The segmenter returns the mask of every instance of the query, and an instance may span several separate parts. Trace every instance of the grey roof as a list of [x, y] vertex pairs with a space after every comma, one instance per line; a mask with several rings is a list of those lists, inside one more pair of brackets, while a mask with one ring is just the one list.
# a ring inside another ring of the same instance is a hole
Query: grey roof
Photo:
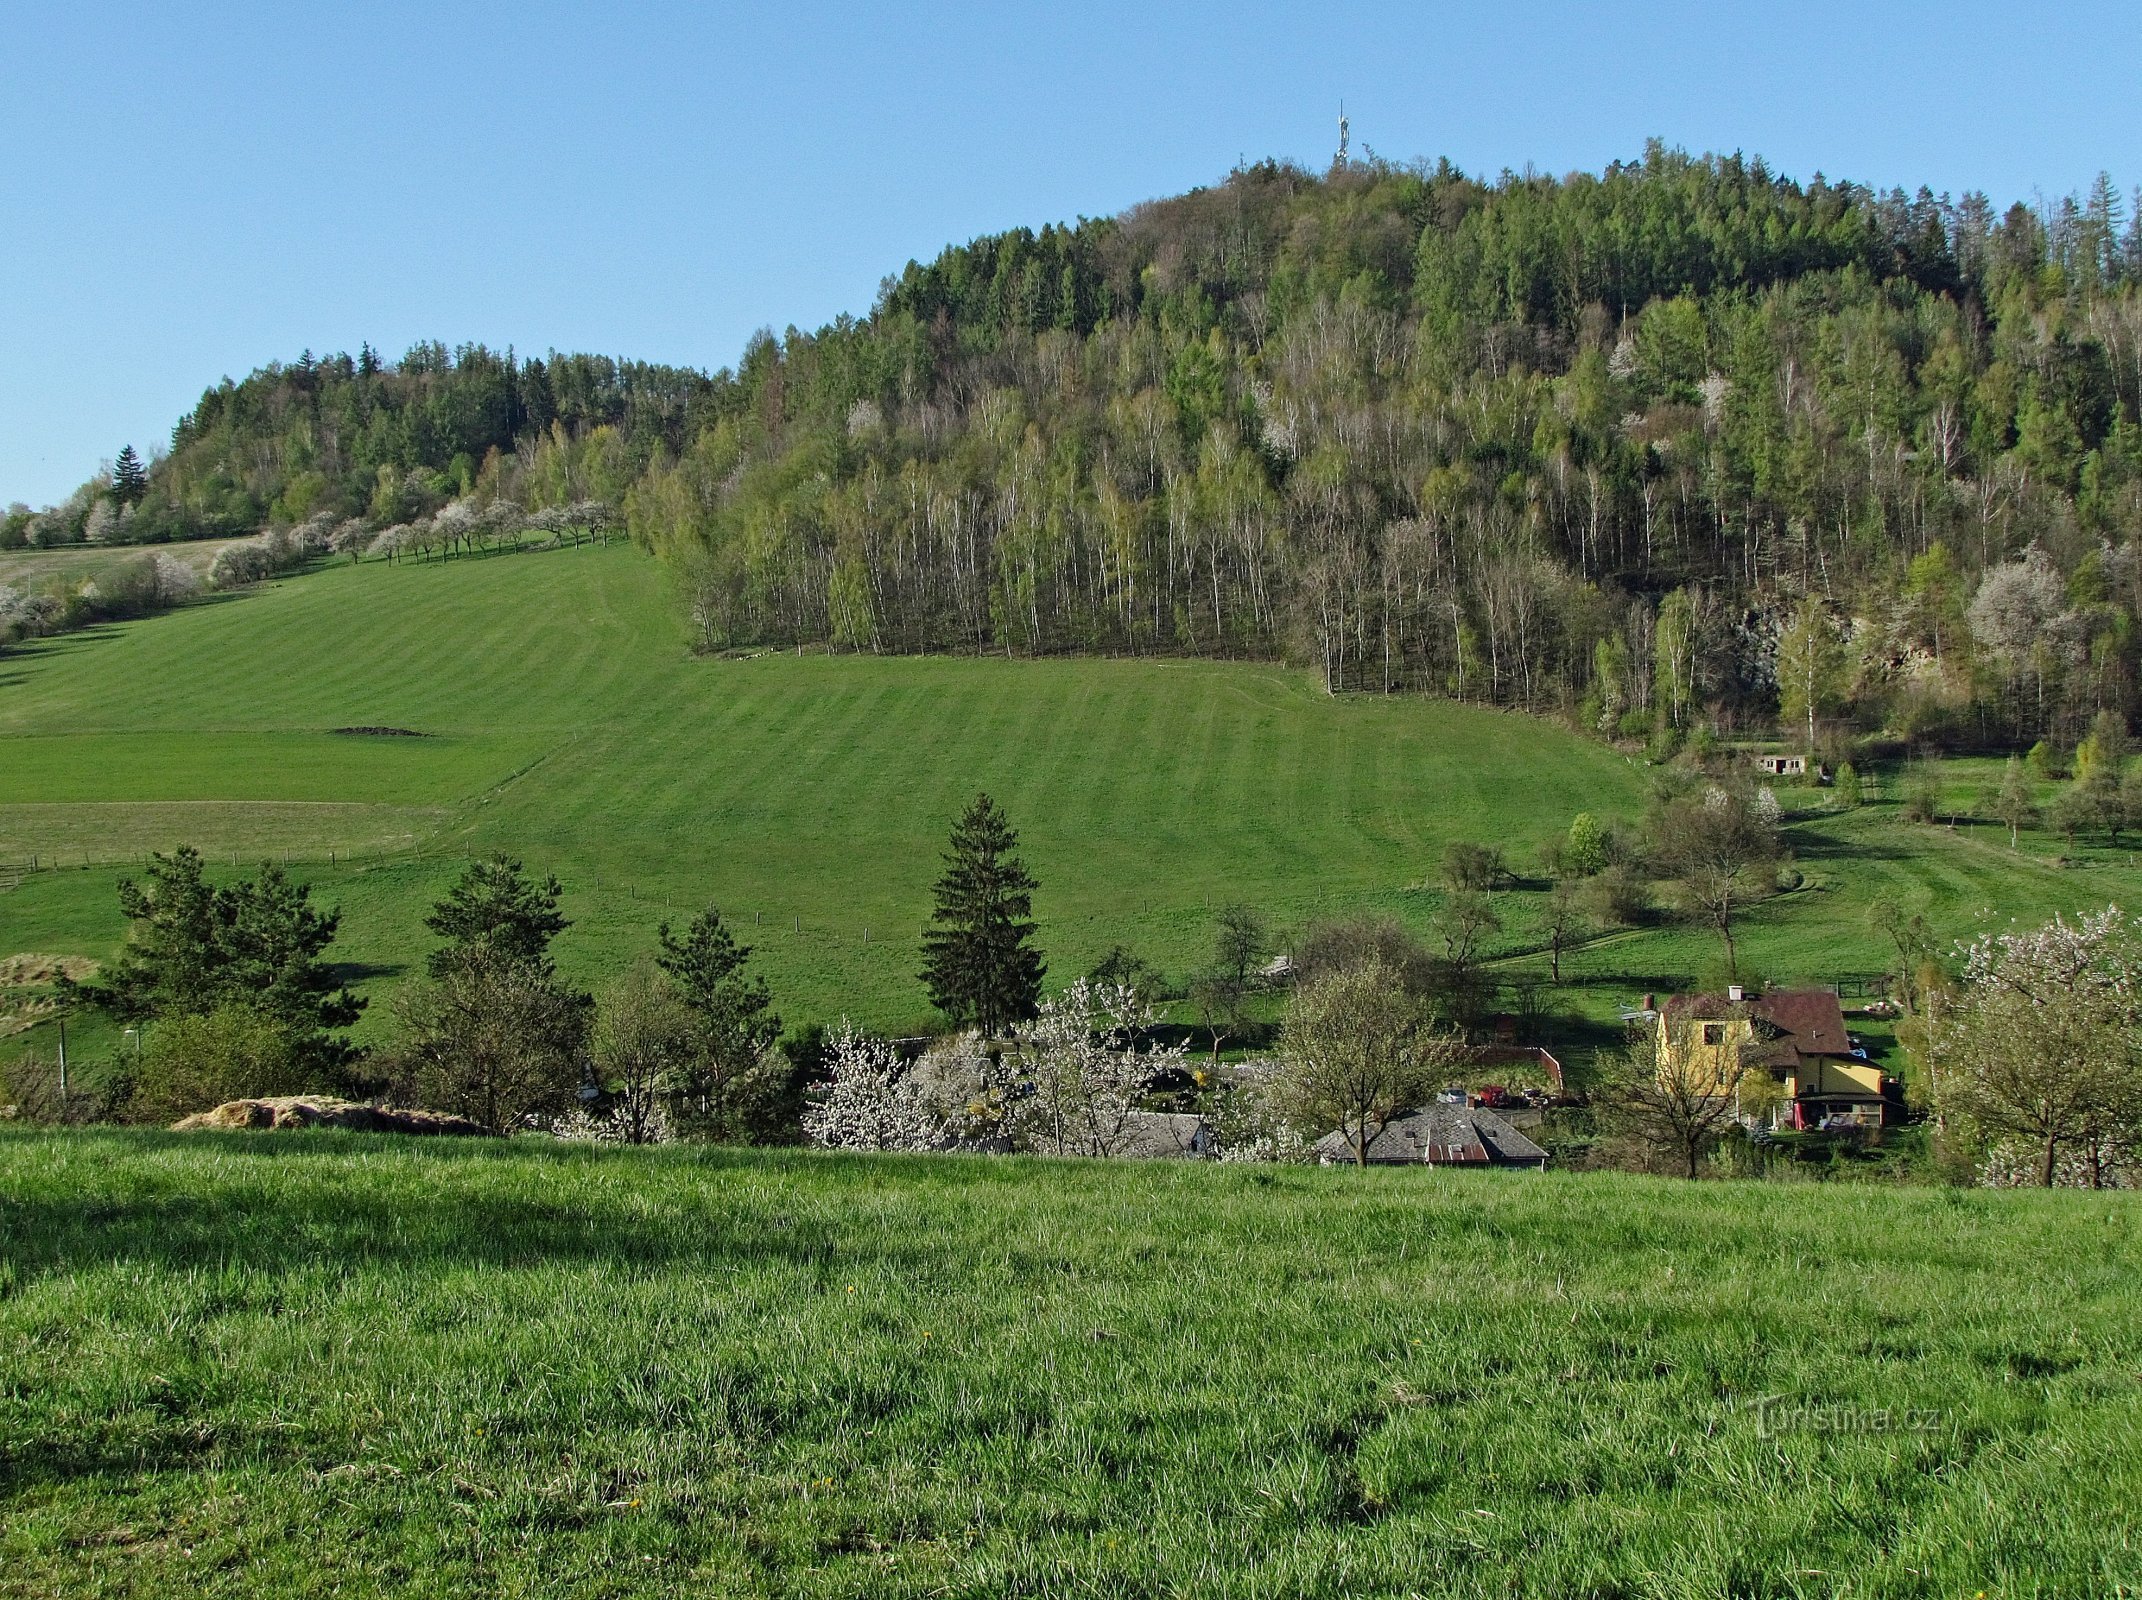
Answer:
[[1211, 1143], [1209, 1130], [1202, 1116], [1192, 1113], [1134, 1111], [1130, 1113], [1123, 1128], [1126, 1143], [1117, 1153], [1124, 1158], [1147, 1159], [1203, 1156], [1209, 1153]]
[[[1493, 1111], [1436, 1102], [1387, 1124], [1368, 1147], [1370, 1163], [1491, 1166], [1541, 1166], [1547, 1161], [1547, 1152]], [[1351, 1162], [1354, 1154], [1344, 1134], [1334, 1130], [1316, 1144], [1317, 1156], [1328, 1162]]]

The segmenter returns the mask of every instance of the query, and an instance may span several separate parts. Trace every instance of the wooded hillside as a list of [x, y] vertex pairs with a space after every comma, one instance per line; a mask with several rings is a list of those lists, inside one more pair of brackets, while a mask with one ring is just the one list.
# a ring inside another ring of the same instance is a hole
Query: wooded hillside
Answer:
[[1321, 176], [1271, 162], [1111, 219], [982, 238], [889, 278], [868, 317], [752, 341], [735, 370], [704, 374], [574, 355], [524, 361], [476, 347], [276, 366], [208, 391], [140, 486], [89, 486], [69, 509], [9, 519], [13, 538], [153, 538], [238, 531], [330, 513], [386, 526], [432, 515], [450, 500], [615, 504], [636, 540], [679, 570], [706, 646], [822, 641], [847, 649], [1284, 655], [1320, 664], [1333, 688], [1402, 688], [1575, 713], [1595, 729], [1672, 740], [1700, 723], [1878, 730], [1933, 743], [2073, 740], [2098, 709], [2134, 710], [2142, 572], [2142, 239], [2111, 184], [2040, 210], [1780, 178], [1757, 160], [1692, 158], [1657, 147], [1598, 176], [1471, 178], [1450, 167], [1352, 163]]

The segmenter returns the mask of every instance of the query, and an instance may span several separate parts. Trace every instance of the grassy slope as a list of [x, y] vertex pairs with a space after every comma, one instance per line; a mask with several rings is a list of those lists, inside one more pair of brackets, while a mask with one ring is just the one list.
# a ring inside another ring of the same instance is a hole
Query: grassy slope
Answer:
[[[469, 853], [503, 846], [564, 879], [575, 925], [560, 948], [568, 970], [595, 979], [650, 945], [653, 924], [713, 899], [746, 924], [788, 1014], [910, 1028], [929, 1021], [913, 971], [944, 828], [977, 786], [1009, 807], [1044, 886], [1037, 905], [1056, 974], [1080, 972], [1117, 940], [1179, 973], [1199, 958], [1211, 907], [1240, 897], [1284, 927], [1325, 911], [1380, 908], [1424, 924], [1441, 846], [1453, 837], [1495, 838], [1521, 860], [1579, 809], [1634, 815], [1645, 783], [1637, 765], [1532, 719], [1420, 700], [1324, 699], [1303, 675], [1269, 667], [1185, 662], [828, 658], [691, 659], [657, 567], [620, 546], [426, 566], [339, 566], [226, 603], [56, 641], [0, 661], [0, 861], [128, 857], [186, 840], [227, 861], [292, 856], [347, 914], [341, 952], [378, 990], [424, 949], [420, 915]], [[2138, 895], [2133, 855], [2088, 848], [2061, 866], [2043, 837], [2012, 853], [1998, 827], [1911, 828], [1882, 804], [1848, 815], [1808, 813], [1790, 831], [1810, 887], [1750, 912], [1742, 943], [1751, 969], [1775, 981], [1879, 968], [1890, 955], [1866, 918], [1879, 903], [1923, 910], [1943, 937]], [[118, 935], [110, 867], [37, 874], [0, 898], [0, 951], [110, 952]], [[1707, 932], [1671, 927], [1609, 937], [1571, 959], [1572, 1006], [1598, 1020], [1634, 993], [1686, 984], [1717, 960]], [[1529, 944], [1540, 896], [1500, 895], [1507, 949]], [[1954, 801], [1998, 783], [1998, 766], [1958, 762], [1949, 773]], [[418, 728], [426, 739], [338, 737], [350, 725]]]
[[[1057, 971], [1079, 971], [1118, 939], [1178, 966], [1201, 944], [1210, 907], [1240, 896], [1283, 921], [1362, 901], [1393, 900], [1431, 874], [1445, 840], [1490, 832], [1528, 838], [1562, 826], [1579, 807], [1633, 807], [1642, 779], [1622, 758], [1525, 719], [1437, 703], [1326, 702], [1301, 675], [1269, 668], [1176, 662], [828, 659], [692, 660], [654, 565], [618, 547], [435, 566], [341, 566], [245, 599], [53, 644], [0, 665], [0, 860], [107, 838], [113, 855], [188, 837], [228, 860], [270, 847], [319, 858], [433, 826], [420, 851], [365, 869], [311, 872], [348, 911], [347, 957], [378, 967], [405, 967], [422, 949], [421, 909], [468, 853], [503, 845], [566, 880], [575, 927], [560, 953], [575, 970], [597, 972], [651, 942], [652, 924], [712, 898], [750, 924], [782, 997], [803, 1016], [847, 1009], [877, 1023], [919, 1023], [918, 940], [945, 827], [977, 786], [990, 789], [1014, 816], [1044, 887], [1037, 906]], [[108, 950], [117, 931], [107, 870], [37, 875], [0, 901], [0, 949]], [[351, 724], [418, 728], [431, 739], [356, 739], [326, 731]]]
[[[1300, 1169], [414, 1144], [332, 1136], [0, 1133], [0, 1594], [445, 1594], [1923, 1596], [2115, 1595], [2142, 1583], [2142, 1251], [2134, 1197]], [[1768, 1395], [1887, 1413], [1889, 1431], [1831, 1431], [1813, 1417], [1764, 1438], [1751, 1404]]]

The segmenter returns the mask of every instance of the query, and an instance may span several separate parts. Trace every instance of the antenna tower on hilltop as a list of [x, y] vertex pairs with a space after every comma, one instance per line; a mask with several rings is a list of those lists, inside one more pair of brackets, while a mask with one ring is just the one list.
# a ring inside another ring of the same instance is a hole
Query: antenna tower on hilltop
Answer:
[[1350, 125], [1344, 109], [1342, 100], [1339, 118], [1339, 142], [1334, 164], [1342, 167], [1347, 165], [1349, 160]]

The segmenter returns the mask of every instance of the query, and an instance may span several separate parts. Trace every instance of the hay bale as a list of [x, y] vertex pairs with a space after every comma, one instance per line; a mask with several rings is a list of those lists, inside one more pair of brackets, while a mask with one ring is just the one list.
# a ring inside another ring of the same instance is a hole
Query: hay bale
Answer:
[[319, 1127], [344, 1128], [356, 1131], [425, 1135], [493, 1136], [492, 1131], [469, 1119], [420, 1109], [377, 1106], [326, 1096], [290, 1096], [235, 1100], [186, 1117], [173, 1124], [174, 1131], [231, 1130], [288, 1131]]

